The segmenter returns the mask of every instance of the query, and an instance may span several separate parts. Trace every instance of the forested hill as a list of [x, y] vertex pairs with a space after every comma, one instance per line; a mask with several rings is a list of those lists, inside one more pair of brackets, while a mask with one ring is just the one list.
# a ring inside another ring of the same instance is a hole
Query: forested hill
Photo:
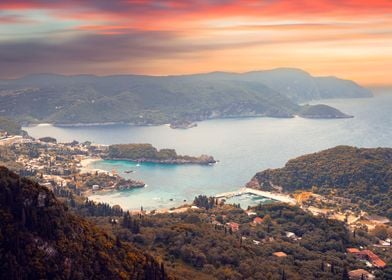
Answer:
[[270, 169], [257, 173], [253, 178], [252, 183], [256, 183], [262, 188], [269, 189], [274, 185], [278, 185], [287, 191], [294, 191], [300, 189], [311, 189], [314, 185], [320, 193], [326, 193], [332, 190], [336, 190], [338, 194], [353, 199], [351, 201], [359, 204], [369, 211], [387, 216], [392, 218], [392, 148], [376, 148], [370, 149], [345, 146], [337, 146], [337, 147], [312, 154], [302, 156], [288, 161], [284, 167], [279, 169]]
[[14, 121], [7, 118], [3, 117], [0, 116], [0, 132], [6, 132], [11, 135], [19, 135], [23, 134], [23, 132], [21, 128], [21, 125]]
[[64, 205], [59, 202], [49, 190], [31, 181], [21, 178], [4, 167], [0, 167], [0, 242], [1, 246], [0, 255], [0, 279], [167, 279], [159, 264], [151, 257], [120, 241], [116, 241], [85, 220], [69, 213]]
[[341, 80], [336, 78], [316, 78], [303, 71], [296, 69], [277, 69], [275, 70], [237, 74], [216, 72], [207, 74], [163, 77], [141, 76], [132, 75], [99, 77], [86, 75], [72, 76], [50, 75], [34, 75], [15, 80], [0, 81], [0, 111], [2, 115], [28, 122], [50, 122], [58, 124], [99, 123], [121, 122], [141, 125], [203, 120], [212, 118], [257, 116], [288, 117], [299, 112], [301, 108], [298, 102], [327, 98], [362, 97], [371, 96], [371, 92], [350, 81]]

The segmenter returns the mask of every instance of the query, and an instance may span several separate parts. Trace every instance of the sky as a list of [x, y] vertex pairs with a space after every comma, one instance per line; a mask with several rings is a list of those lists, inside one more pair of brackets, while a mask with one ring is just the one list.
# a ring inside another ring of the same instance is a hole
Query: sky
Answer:
[[242, 0], [238, 1], [224, 0], [77, 0], [58, 1], [54, 0], [0, 0], [0, 78], [14, 78], [34, 73], [83, 74], [109, 75], [124, 74], [173, 75], [217, 71], [243, 72], [284, 67], [294, 67], [303, 69], [316, 76], [335, 76], [356, 81], [363, 85], [392, 85], [392, 0]]

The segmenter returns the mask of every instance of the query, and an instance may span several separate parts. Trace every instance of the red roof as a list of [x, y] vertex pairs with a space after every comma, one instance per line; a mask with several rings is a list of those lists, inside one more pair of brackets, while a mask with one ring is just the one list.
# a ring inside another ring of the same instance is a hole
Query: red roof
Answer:
[[380, 257], [370, 250], [365, 250], [359, 251], [358, 249], [354, 248], [347, 248], [347, 251], [356, 255], [360, 258], [366, 259], [370, 261], [372, 264], [374, 266], [378, 268], [382, 268], [386, 266], [386, 264], [382, 259], [381, 261]]
[[361, 252], [358, 250], [360, 249], [355, 248], [347, 248], [347, 252], [353, 254]]
[[255, 217], [253, 220], [253, 223], [257, 224], [261, 224], [263, 221], [263, 219], [259, 217]]
[[228, 224], [230, 227], [232, 231], [238, 231], [239, 229], [239, 224], [235, 222], [229, 222]]
[[349, 275], [350, 279], [358, 279], [358, 280], [362, 279], [362, 275], [364, 278], [365, 279], [372, 279], [375, 277], [372, 274], [367, 271], [363, 269], [356, 269], [358, 270], [353, 270], [349, 272]]

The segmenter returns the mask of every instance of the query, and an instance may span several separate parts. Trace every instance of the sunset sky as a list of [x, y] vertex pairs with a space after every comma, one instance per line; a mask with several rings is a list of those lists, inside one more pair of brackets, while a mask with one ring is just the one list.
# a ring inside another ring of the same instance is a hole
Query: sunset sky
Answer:
[[69, 0], [65, 1], [47, 0], [20, 1], [15, 0], [0, 0], [0, 78], [19, 77], [30, 73], [91, 74], [105, 75], [130, 73], [156, 75], [183, 74], [216, 71], [226, 71], [241, 72], [282, 67], [295, 67], [304, 69], [314, 75], [332, 75], [354, 80], [364, 85], [392, 85], [392, 0], [251, 0], [233, 1], [227, 0], [173, 1], [135, 0]]

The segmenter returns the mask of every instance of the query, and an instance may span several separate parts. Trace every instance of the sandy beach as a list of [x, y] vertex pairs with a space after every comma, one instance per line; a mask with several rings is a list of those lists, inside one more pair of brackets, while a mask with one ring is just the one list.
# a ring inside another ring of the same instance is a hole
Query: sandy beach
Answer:
[[80, 173], [89, 173], [97, 171], [106, 172], [108, 171], [103, 171], [105, 170], [91, 168], [91, 164], [98, 161], [102, 160], [101, 158], [95, 157], [86, 157], [80, 161], [81, 168], [80, 169]]

